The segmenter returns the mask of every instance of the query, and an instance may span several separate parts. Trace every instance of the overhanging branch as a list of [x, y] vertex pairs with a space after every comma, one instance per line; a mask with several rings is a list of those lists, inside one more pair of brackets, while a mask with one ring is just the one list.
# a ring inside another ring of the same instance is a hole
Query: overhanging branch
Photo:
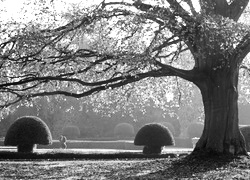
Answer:
[[[76, 93], [67, 91], [60, 90], [50, 91], [46, 91], [34, 93], [23, 92], [17, 91], [10, 91], [10, 93], [15, 94], [16, 98], [15, 97], [12, 101], [5, 104], [1, 106], [3, 108], [23, 100], [37, 97], [44, 96], [61, 95], [79, 98], [85, 97], [99, 92], [105, 90], [110, 89], [114, 89], [135, 82], [139, 81], [146, 78], [153, 77], [161, 77], [164, 75], [163, 70], [162, 72], [160, 68], [159, 70], [154, 70], [144, 73], [133, 75], [122, 76], [104, 81], [101, 83], [99, 82], [100, 86], [95, 86], [89, 89], [87, 88], [86, 84], [84, 85], [82, 89], [86, 88], [87, 90], [84, 91], [80, 93]], [[93, 83], [93, 84], [97, 85], [99, 83]], [[67, 79], [63, 79], [66, 80], [67, 82]]]
[[155, 61], [156, 64], [162, 68], [162, 72], [164, 75], [165, 76], [176, 76], [184, 79], [191, 82], [195, 83], [195, 82], [199, 79], [203, 77], [201, 76], [198, 78], [196, 77], [200, 75], [196, 75], [201, 73], [198, 73], [195, 69], [191, 70], [187, 70], [179, 69], [169, 65], [163, 64], [161, 62], [157, 61]]
[[229, 18], [232, 19], [236, 21], [238, 21], [238, 20], [245, 9], [249, 2], [249, 0], [234, 0], [229, 6]]

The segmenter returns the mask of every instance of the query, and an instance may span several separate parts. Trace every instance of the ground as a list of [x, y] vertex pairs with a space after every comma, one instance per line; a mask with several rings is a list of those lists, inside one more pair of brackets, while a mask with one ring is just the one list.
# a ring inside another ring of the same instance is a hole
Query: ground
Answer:
[[61, 160], [50, 160], [46, 159], [38, 160], [0, 160], [0, 179], [12, 180], [13, 179], [64, 179], [68, 180], [77, 179], [121, 179], [158, 179], [228, 179], [250, 179], [250, 158], [245, 156], [239, 157], [228, 157], [222, 156], [210, 157], [206, 156], [202, 157], [196, 156], [188, 156], [184, 155], [180, 157], [170, 158], [148, 158], [138, 159], [134, 158], [124, 159], [103, 159], [93, 160], [89, 159]]

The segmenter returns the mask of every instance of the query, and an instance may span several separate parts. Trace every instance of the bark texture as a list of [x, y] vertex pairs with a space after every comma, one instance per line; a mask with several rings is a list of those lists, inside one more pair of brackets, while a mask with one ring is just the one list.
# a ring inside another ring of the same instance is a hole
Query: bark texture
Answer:
[[238, 90], [237, 86], [238, 82], [238, 68], [227, 68], [223, 70], [216, 70], [204, 81], [198, 85], [201, 91], [203, 99], [205, 115], [205, 124], [203, 133], [201, 137], [196, 146], [195, 151], [203, 151], [211, 153], [218, 153], [238, 155], [241, 154], [247, 154], [245, 144], [244, 138], [240, 132], [238, 124]]

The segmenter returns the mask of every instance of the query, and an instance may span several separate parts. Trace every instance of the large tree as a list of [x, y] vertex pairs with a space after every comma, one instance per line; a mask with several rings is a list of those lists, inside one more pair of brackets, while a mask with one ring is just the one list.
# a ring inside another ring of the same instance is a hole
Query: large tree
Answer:
[[[241, 154], [246, 154], [245, 142], [238, 126], [238, 80], [241, 67], [248, 69], [242, 62], [250, 50], [250, 35], [249, 26], [242, 21], [238, 22], [248, 4], [249, 0], [202, 0], [198, 1], [186, 0], [139, 1], [104, 1], [99, 5], [86, 8], [74, 7], [71, 13], [62, 14], [59, 22], [47, 21], [47, 24], [37, 22], [21, 23], [6, 22], [0, 29], [1, 42], [0, 46], [1, 72], [0, 87], [1, 95], [0, 100], [3, 108], [20, 101], [40, 96], [57, 95], [62, 95], [80, 98], [105, 91], [107, 94], [112, 90], [122, 87], [121, 91], [129, 93], [124, 98], [131, 96], [131, 88], [144, 94], [148, 91], [142, 85], [153, 83], [152, 87], [158, 95], [160, 90], [155, 87], [167, 88], [171, 85], [170, 81], [163, 81], [169, 77], [178, 77], [193, 83], [199, 88], [202, 95], [205, 115], [205, 125], [203, 133], [194, 151], [199, 152], [228, 153], [236, 155]], [[88, 45], [81, 45], [80, 41], [84, 41]], [[149, 93], [145, 97], [153, 95]], [[244, 14], [246, 19], [248, 14]], [[160, 101], [165, 101], [164, 97]]]

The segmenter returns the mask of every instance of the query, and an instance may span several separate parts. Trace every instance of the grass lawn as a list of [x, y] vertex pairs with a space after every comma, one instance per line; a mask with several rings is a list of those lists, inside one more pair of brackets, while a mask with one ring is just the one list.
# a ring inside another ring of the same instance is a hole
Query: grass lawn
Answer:
[[95, 150], [93, 153], [89, 151], [59, 150], [42, 151], [34, 153], [33, 156], [29, 154], [21, 154], [5, 150], [0, 150], [0, 179], [5, 179], [9, 180], [16, 179], [66, 179], [70, 180], [75, 179], [158, 179], [239, 179], [250, 179], [250, 158], [244, 156], [236, 158], [231, 157], [219, 156], [213, 158], [205, 156], [201, 157], [197, 156], [188, 156], [187, 153], [181, 153], [180, 156], [172, 156], [173, 152], [169, 153], [164, 153], [163, 155], [147, 156], [142, 155], [140, 152], [124, 151], [99, 151]]

